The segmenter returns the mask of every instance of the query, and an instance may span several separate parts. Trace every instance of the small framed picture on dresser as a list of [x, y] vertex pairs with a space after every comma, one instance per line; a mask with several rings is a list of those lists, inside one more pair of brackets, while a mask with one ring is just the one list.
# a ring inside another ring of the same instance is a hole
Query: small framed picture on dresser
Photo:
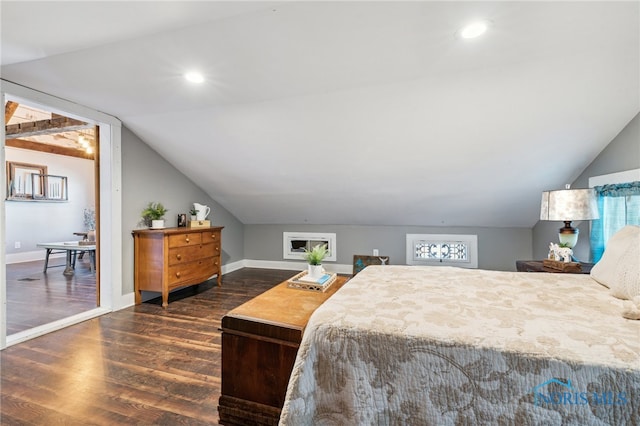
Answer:
[[177, 226], [180, 227], [186, 227], [187, 225], [187, 217], [185, 213], [179, 213], [177, 219]]

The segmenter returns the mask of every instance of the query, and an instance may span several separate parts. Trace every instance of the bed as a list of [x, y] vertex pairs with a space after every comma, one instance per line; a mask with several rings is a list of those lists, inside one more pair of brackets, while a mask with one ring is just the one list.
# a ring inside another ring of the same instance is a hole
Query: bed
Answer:
[[474, 424], [513, 425], [562, 424], [599, 425], [640, 424], [640, 322], [622, 318], [623, 302], [589, 275], [505, 272], [443, 267], [394, 266], [369, 266], [352, 279], [312, 315], [305, 331], [290, 380], [280, 421], [280, 425], [445, 425]]

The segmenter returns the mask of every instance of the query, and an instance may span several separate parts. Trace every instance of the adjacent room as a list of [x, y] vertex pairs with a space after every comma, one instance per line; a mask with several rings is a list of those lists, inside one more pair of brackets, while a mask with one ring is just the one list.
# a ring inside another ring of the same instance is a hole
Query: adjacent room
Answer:
[[5, 153], [7, 173], [6, 240], [14, 243], [6, 251], [7, 277], [7, 335], [14, 335], [95, 308], [99, 302], [95, 268], [96, 228], [95, 205], [96, 201], [95, 154], [97, 137], [94, 125], [8, 100], [5, 105], [6, 138]]
[[3, 242], [0, 246], [0, 424], [223, 424], [227, 425], [400, 424], [640, 424], [640, 3], [633, 1], [512, 2], [402, 1], [209, 1], [122, 2], [4, 1], [0, 4], [0, 86], [5, 112], [2, 127], [0, 221]]

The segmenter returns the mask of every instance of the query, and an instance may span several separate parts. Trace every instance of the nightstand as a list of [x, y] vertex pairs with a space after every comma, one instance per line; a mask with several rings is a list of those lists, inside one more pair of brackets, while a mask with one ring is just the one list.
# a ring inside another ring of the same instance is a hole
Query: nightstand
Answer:
[[516, 268], [518, 272], [536, 272], [559, 273], [570, 273], [589, 274], [594, 264], [581, 262], [581, 272], [565, 272], [543, 266], [543, 262], [535, 260], [517, 260], [516, 263]]

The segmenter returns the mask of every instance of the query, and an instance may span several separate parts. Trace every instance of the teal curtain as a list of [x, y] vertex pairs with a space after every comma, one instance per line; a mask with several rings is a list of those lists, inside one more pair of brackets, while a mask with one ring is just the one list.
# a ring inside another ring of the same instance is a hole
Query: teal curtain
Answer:
[[607, 240], [616, 232], [626, 225], [630, 224], [635, 225], [640, 225], [640, 181], [626, 183], [598, 186], [594, 188], [597, 196], [599, 214], [600, 218], [592, 221], [590, 240], [592, 260], [595, 263], [600, 260], [605, 249]]

